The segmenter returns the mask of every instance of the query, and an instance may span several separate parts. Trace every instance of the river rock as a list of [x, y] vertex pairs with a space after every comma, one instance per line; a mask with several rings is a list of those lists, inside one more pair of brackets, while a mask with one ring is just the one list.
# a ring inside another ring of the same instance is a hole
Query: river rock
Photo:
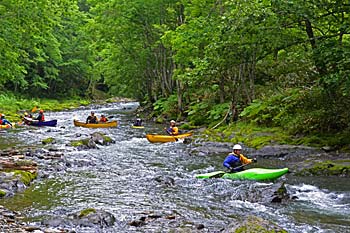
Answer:
[[203, 142], [203, 143], [192, 145], [194, 146], [190, 148], [190, 155], [204, 155], [223, 154], [227, 154], [231, 152], [232, 152], [232, 148], [234, 144], [230, 143], [210, 142]]
[[340, 159], [333, 159], [332, 161], [328, 160], [324, 161], [310, 161], [310, 160], [305, 162], [303, 168], [296, 172], [296, 175], [307, 176], [333, 176], [350, 177], [350, 160], [348, 159], [344, 160]]
[[283, 201], [290, 200], [290, 196], [285, 186], [285, 185], [284, 181], [281, 185], [273, 194], [271, 202], [274, 203], [281, 203]]
[[238, 232], [243, 233], [268, 233], [273, 232], [278, 233], [287, 233], [287, 231], [272, 222], [258, 217], [253, 216], [249, 216], [247, 217], [243, 217], [240, 219], [230, 224], [227, 228], [222, 231], [224, 233], [234, 233]]
[[155, 180], [156, 181], [162, 184], [162, 185], [169, 186], [173, 186], [175, 185], [175, 181], [172, 177], [166, 176], [159, 176], [154, 178]]
[[74, 215], [73, 216], [73, 217], [77, 222], [78, 225], [83, 226], [98, 226], [101, 228], [112, 226], [115, 222], [115, 218], [113, 214], [103, 210], [98, 210], [91, 208], [90, 208], [79, 212]]
[[315, 154], [320, 153], [320, 150], [316, 148], [304, 146], [292, 145], [270, 145], [257, 150], [253, 149], [247, 149], [246, 154], [248, 154], [252, 157], [254, 157], [258, 156], [264, 158], [271, 158], [269, 157], [277, 158], [294, 157], [292, 158], [299, 157], [306, 157], [311, 154]]

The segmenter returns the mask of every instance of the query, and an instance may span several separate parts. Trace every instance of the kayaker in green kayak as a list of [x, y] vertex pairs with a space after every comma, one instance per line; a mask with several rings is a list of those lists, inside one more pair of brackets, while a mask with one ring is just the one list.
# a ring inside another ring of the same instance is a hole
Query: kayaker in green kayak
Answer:
[[236, 172], [243, 171], [243, 166], [241, 165], [243, 165], [258, 161], [255, 159], [257, 158], [251, 159], [246, 158], [241, 152], [242, 148], [241, 145], [237, 144], [233, 146], [233, 152], [228, 155], [225, 159], [223, 163], [223, 166], [229, 169], [229, 172]]

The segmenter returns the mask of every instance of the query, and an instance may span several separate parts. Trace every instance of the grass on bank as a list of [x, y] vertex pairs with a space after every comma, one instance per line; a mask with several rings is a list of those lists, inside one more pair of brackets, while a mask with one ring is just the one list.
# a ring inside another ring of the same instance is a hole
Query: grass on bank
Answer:
[[294, 145], [302, 145], [316, 147], [321, 147], [328, 146], [334, 149], [340, 149], [345, 151], [349, 151], [350, 139], [346, 132], [340, 132], [336, 134], [327, 134], [297, 135], [292, 135], [287, 131], [280, 127], [269, 127], [259, 126], [254, 123], [240, 122], [236, 122], [229, 125], [225, 125], [215, 129], [206, 129], [204, 132], [205, 138], [209, 141], [241, 143], [249, 147], [258, 149], [267, 145], [274, 145], [278, 144], [281, 145], [285, 144]]
[[0, 113], [5, 114], [7, 119], [14, 122], [20, 121], [20, 117], [25, 112], [30, 112], [35, 108], [37, 109], [36, 113], [40, 109], [44, 109], [44, 111], [58, 111], [68, 109], [73, 109], [83, 105], [91, 104], [89, 100], [79, 99], [62, 100], [46, 99], [25, 99], [11, 95], [6, 95], [2, 94], [0, 97]]

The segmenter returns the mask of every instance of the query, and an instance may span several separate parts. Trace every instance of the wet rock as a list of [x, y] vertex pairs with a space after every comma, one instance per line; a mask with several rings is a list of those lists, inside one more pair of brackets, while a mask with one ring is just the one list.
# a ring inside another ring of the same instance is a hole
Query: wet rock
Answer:
[[285, 186], [285, 185], [284, 181], [279, 188], [275, 191], [271, 201], [273, 203], [281, 203], [283, 201], [290, 200], [290, 196]]
[[287, 233], [287, 231], [280, 227], [276, 224], [270, 221], [260, 218], [253, 216], [249, 216], [242, 221], [241, 219], [238, 221], [231, 223], [227, 228], [222, 231], [224, 233], [232, 233], [236, 232], [245, 233], [250, 233], [254, 232], [265, 233], [275, 232], [276, 233], [278, 232], [283, 233]]
[[209, 142], [205, 142], [203, 145], [201, 144], [194, 145], [190, 150], [190, 154], [193, 155], [205, 155], [220, 154], [224, 154], [232, 152], [232, 150], [233, 144], [231, 143], [210, 142]]
[[315, 163], [314, 161], [308, 161], [306, 167], [305, 167], [300, 170], [296, 172], [296, 175], [309, 176], [333, 176], [350, 177], [350, 160], [334, 160], [330, 161], [329, 160], [325, 161], [319, 161]]
[[91, 149], [95, 149], [98, 148], [97, 145], [101, 145], [106, 146], [112, 144], [110, 143], [115, 143], [115, 141], [109, 137], [102, 133], [96, 132], [92, 134], [91, 134], [90, 138], [82, 139], [78, 140], [74, 140], [70, 142], [70, 145], [77, 148], [79, 150]]
[[44, 220], [40, 223], [46, 227], [51, 228], [65, 227], [69, 227], [71, 225], [69, 221], [63, 218], [62, 218], [56, 217], [58, 218], [46, 219]]
[[56, 143], [55, 139], [50, 137], [42, 140], [42, 144], [47, 145], [48, 144], [52, 144]]
[[172, 177], [164, 176], [159, 176], [153, 179], [156, 179], [154, 180], [166, 186], [173, 186], [175, 185], [175, 181]]
[[128, 223], [128, 225], [136, 227], [138, 227], [142, 226], [146, 224], [144, 220], [145, 219], [142, 219], [138, 220], [133, 220]]
[[19, 233], [23, 232], [27, 232], [25, 228], [26, 228], [25, 224], [22, 223], [18, 220], [22, 217], [21, 216], [19, 213], [12, 211], [8, 210], [2, 206], [0, 206], [0, 232], [4, 232], [8, 233], [13, 232]]
[[94, 139], [93, 138], [89, 139], [89, 140], [87, 144], [87, 147], [90, 149], [96, 149], [97, 147]]
[[114, 215], [106, 211], [102, 210], [97, 210], [93, 208], [89, 208], [81, 211], [73, 216], [77, 221], [77, 224], [81, 226], [98, 226], [101, 228], [111, 226], [115, 223], [115, 219]]
[[204, 224], [197, 224], [196, 227], [197, 230], [201, 230], [205, 228]]
[[258, 156], [264, 158], [271, 158], [269, 157], [277, 158], [294, 157], [292, 158], [299, 157], [303, 157], [307, 156], [311, 154], [316, 154], [320, 152], [320, 150], [312, 147], [303, 146], [285, 145], [273, 145], [271, 146], [266, 146], [258, 150], [250, 149], [247, 150], [247, 154], [249, 154], [253, 157]]

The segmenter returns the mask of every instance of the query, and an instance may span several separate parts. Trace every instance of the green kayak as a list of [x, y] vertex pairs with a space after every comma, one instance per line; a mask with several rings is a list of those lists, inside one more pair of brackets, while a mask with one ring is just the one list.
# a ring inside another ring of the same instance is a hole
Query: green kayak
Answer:
[[255, 168], [251, 168], [240, 172], [232, 173], [227, 173], [223, 171], [217, 171], [209, 173], [195, 175], [197, 176], [194, 177], [203, 179], [210, 178], [219, 178], [236, 179], [257, 180], [271, 180], [276, 179], [282, 176], [288, 172], [288, 168], [276, 169]]

